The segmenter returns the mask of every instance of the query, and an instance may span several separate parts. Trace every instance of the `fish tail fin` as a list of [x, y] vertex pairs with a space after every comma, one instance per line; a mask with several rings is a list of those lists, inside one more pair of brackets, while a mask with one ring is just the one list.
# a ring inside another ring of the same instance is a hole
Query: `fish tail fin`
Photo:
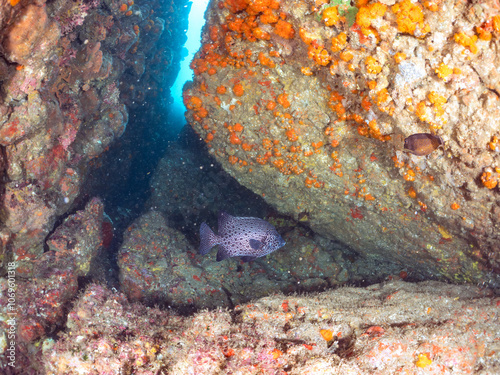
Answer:
[[207, 254], [215, 245], [219, 244], [218, 236], [216, 235], [215, 234], [205, 222], [203, 222], [200, 227], [200, 243], [199, 252], [202, 256], [203, 255]]

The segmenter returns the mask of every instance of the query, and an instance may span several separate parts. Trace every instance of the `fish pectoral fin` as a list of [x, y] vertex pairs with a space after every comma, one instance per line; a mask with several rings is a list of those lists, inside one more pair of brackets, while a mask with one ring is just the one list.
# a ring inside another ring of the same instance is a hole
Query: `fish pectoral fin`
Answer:
[[256, 250], [261, 248], [262, 246], [262, 242], [258, 240], [252, 239], [251, 240], [250, 238], [249, 243], [251, 247], [251, 248]]
[[223, 247], [219, 245], [219, 249], [217, 253], [216, 259], [218, 262], [226, 259], [231, 257], [230, 252], [229, 254], [228, 250]]
[[253, 261], [258, 257], [252, 256], [241, 256], [241, 260], [246, 263], [247, 262]]

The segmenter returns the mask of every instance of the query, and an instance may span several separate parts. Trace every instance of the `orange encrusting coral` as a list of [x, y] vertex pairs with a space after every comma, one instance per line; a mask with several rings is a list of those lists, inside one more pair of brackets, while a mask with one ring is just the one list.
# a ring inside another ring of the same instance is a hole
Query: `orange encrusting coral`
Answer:
[[367, 5], [360, 6], [358, 13], [356, 15], [356, 22], [362, 29], [366, 29], [370, 27], [373, 20], [380, 17], [383, 17], [386, 11], [387, 6], [378, 2], [374, 2]]
[[477, 48], [476, 42], [478, 38], [476, 35], [469, 36], [464, 33], [465, 32], [455, 33], [454, 38], [455, 42], [469, 49], [469, 51], [475, 54], [478, 52], [478, 46]]
[[332, 6], [324, 9], [322, 13], [322, 19], [325, 25], [328, 26], [333, 26], [338, 23], [340, 19], [337, 6]]
[[290, 39], [294, 37], [295, 33], [295, 32], [292, 25], [288, 22], [281, 19], [279, 19], [274, 28], [274, 32], [279, 36], [286, 39]]
[[410, 0], [404, 0], [398, 3], [397, 3], [390, 8], [396, 15], [396, 21], [398, 25], [398, 30], [403, 33], [414, 35], [417, 30], [419, 35], [420, 36], [430, 31], [429, 27], [424, 25], [424, 16], [423, 12], [422, 7], [418, 2], [414, 3]]
[[235, 84], [233, 87], [233, 91], [234, 95], [240, 97], [244, 95], [244, 89], [242, 85], [240, 84]]
[[481, 176], [481, 181], [486, 188], [491, 189], [495, 188], [498, 184], [498, 176], [491, 171], [490, 168], [486, 168], [488, 169], [484, 171]]

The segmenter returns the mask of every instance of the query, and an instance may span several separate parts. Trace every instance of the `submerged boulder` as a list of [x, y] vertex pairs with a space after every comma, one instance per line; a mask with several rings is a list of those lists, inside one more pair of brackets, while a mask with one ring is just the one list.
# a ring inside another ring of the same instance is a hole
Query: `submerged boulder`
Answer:
[[[307, 212], [310, 228], [321, 235], [343, 242], [361, 254], [414, 267], [425, 277], [435, 277], [456, 282], [483, 282], [498, 286], [500, 265], [500, 189], [498, 184], [500, 169], [500, 99], [498, 70], [500, 30], [499, 8], [492, 2], [460, 3], [446, 0], [438, 3], [415, 3], [408, 0], [363, 3], [310, 1], [224, 1], [211, 3], [202, 37], [203, 45], [193, 61], [194, 82], [183, 91], [188, 121], [223, 168], [243, 185], [260, 195], [278, 211], [296, 218]], [[430, 134], [440, 140], [416, 150], [404, 150], [404, 139], [418, 133]]]

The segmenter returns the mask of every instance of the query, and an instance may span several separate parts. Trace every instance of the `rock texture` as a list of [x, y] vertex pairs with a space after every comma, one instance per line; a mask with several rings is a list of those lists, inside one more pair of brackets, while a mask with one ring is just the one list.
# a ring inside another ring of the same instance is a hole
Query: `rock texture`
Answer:
[[[341, 241], [363, 254], [414, 266], [427, 277], [436, 277], [457, 282], [484, 282], [498, 285], [500, 266], [500, 188], [498, 183], [500, 170], [500, 87], [498, 71], [500, 32], [500, 9], [495, 1], [473, 2], [413, 2], [409, 0], [375, 2], [271, 0], [224, 0], [211, 3], [203, 36], [203, 45], [192, 64], [195, 74], [194, 83], [184, 91], [188, 120], [223, 167], [243, 185], [259, 194], [280, 212], [297, 218], [305, 212], [310, 213], [310, 226], [315, 232]], [[443, 142], [443, 147], [428, 149], [422, 157], [403, 150], [403, 139], [415, 133], [436, 134]]]
[[[0, 194], [0, 272], [7, 262], [17, 262], [17, 276], [29, 278], [33, 275], [33, 263], [44, 251], [44, 241], [60, 216], [75, 208], [74, 204], [90, 172], [99, 164], [96, 160], [123, 134], [128, 122], [128, 107], [135, 107], [142, 104], [148, 91], [151, 95], [159, 92], [172, 63], [173, 53], [168, 45], [158, 46], [166, 26], [174, 24], [174, 3], [138, 3], [113, 0], [39, 1], [0, 1], [0, 80], [2, 84], [2, 94], [0, 104], [0, 175], [2, 187]], [[84, 205], [81, 198], [78, 209]]]
[[[114, 235], [113, 225], [104, 212], [103, 200], [82, 193], [83, 188], [102, 161], [102, 156], [116, 140], [122, 136], [128, 123], [129, 110], [142, 106], [146, 100], [158, 95], [173, 79], [180, 56], [182, 37], [177, 40], [169, 38], [182, 32], [187, 11], [184, 1], [58, 0], [0, 0], [0, 289], [0, 374], [36, 374], [45, 372], [36, 365], [38, 358], [33, 355], [41, 339], [51, 335], [64, 324], [64, 317], [81, 284], [96, 270], [95, 263], [110, 246]], [[8, 365], [7, 350], [14, 346], [15, 366]]]
[[40, 358], [39, 368], [49, 374], [119, 374], [235, 374], [247, 375], [360, 374], [417, 373], [434, 374], [492, 374], [500, 372], [498, 344], [499, 328], [498, 311], [500, 300], [491, 296], [491, 291], [465, 286], [452, 286], [437, 282], [417, 283], [392, 282], [364, 288], [344, 288], [311, 296], [292, 296], [274, 295], [226, 310], [202, 311], [186, 318], [172, 312], [129, 303], [123, 294], [112, 292], [98, 285], [89, 285], [68, 314], [65, 331], [57, 342], [49, 338], [32, 350]]

